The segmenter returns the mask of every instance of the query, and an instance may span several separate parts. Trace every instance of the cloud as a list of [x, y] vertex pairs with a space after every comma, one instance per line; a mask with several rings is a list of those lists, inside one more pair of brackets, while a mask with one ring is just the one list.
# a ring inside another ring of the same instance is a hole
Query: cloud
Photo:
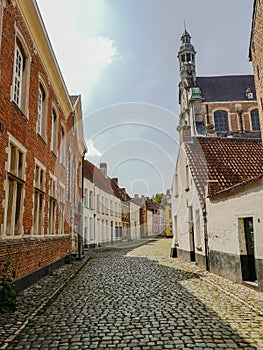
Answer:
[[95, 146], [92, 140], [86, 140], [86, 144], [87, 144], [88, 151], [86, 155], [86, 158], [91, 157], [96, 158], [100, 158], [102, 154], [101, 153]]

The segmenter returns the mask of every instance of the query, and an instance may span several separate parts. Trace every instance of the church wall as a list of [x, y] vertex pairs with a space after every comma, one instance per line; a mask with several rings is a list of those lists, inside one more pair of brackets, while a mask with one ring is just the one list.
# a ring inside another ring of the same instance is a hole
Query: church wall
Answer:
[[[202, 103], [202, 112], [203, 120], [205, 125], [210, 124], [214, 124], [214, 120], [213, 113], [217, 110], [226, 110], [229, 114], [229, 125], [230, 131], [237, 132], [241, 130], [243, 124], [243, 131], [252, 131], [250, 117], [250, 111], [253, 109], [257, 109], [258, 105], [256, 100], [251, 101], [242, 101], [224, 102]], [[237, 106], [242, 106], [242, 126], [241, 124], [240, 117], [237, 112]], [[208, 116], [207, 114], [208, 111]]]

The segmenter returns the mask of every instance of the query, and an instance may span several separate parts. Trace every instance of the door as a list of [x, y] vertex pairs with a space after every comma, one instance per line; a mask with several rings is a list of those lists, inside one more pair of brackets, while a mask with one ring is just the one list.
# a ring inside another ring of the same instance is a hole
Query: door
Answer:
[[246, 249], [246, 253], [247, 253], [243, 258], [242, 266], [242, 270], [243, 280], [252, 281], [256, 281], [257, 279], [255, 263], [255, 259], [254, 238], [253, 218], [249, 217], [243, 219], [244, 223], [245, 243]]

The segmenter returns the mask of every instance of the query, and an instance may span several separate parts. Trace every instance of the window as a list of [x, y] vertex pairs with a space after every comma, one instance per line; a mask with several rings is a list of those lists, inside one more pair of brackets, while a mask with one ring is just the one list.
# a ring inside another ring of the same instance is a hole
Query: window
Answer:
[[105, 201], [105, 212], [107, 216], [109, 213], [108, 200], [107, 198]]
[[84, 194], [84, 205], [87, 209], [89, 207], [88, 198], [89, 194], [89, 190], [87, 189], [85, 189]]
[[59, 198], [60, 203], [58, 212], [59, 218], [59, 234], [63, 234], [64, 232], [64, 226], [65, 208], [65, 189], [64, 185], [60, 185], [59, 193], [60, 197]]
[[92, 209], [93, 209], [93, 193], [91, 190], [89, 193], [89, 208]]
[[55, 227], [56, 221], [56, 182], [55, 178], [51, 175], [50, 174], [49, 185], [49, 221], [48, 226], [49, 230], [49, 234], [53, 234], [56, 233], [56, 225]]
[[65, 165], [66, 163], [66, 140], [65, 133], [65, 129], [62, 125], [61, 130], [61, 134], [60, 151], [60, 161], [62, 165]]
[[51, 135], [51, 151], [56, 155], [57, 155], [57, 151], [58, 145], [57, 141], [58, 139], [58, 121], [57, 114], [54, 108], [52, 110], [52, 118]]
[[44, 90], [44, 86], [40, 81], [39, 85], [38, 94], [38, 103], [37, 122], [36, 129], [38, 134], [44, 139], [46, 139], [46, 128], [47, 108], [47, 95], [45, 89]]
[[71, 198], [70, 192], [71, 190], [71, 183], [70, 185], [71, 179], [71, 154], [69, 149], [68, 152], [68, 156], [67, 173], [67, 202], [70, 202]]
[[221, 110], [219, 111], [215, 111], [214, 114], [214, 118], [215, 130], [219, 132], [227, 132], [229, 131], [229, 127], [228, 114], [226, 111]]
[[34, 201], [33, 222], [33, 233], [36, 234], [42, 234], [44, 233], [43, 226], [44, 228], [43, 222], [44, 224], [44, 209], [45, 187], [45, 168], [40, 166], [39, 164], [36, 164], [35, 168], [34, 181]]
[[30, 61], [29, 52], [21, 36], [18, 37], [18, 33], [17, 33], [15, 45], [14, 60], [13, 74], [12, 93], [12, 101], [19, 107], [23, 114], [27, 116], [28, 112], [27, 113], [28, 95], [29, 89], [28, 87], [29, 83], [29, 79]]
[[25, 150], [22, 150], [20, 147], [13, 143], [10, 143], [9, 153], [8, 170], [8, 193], [6, 211], [6, 235], [22, 235], [22, 214], [23, 198], [25, 167]]
[[97, 212], [100, 213], [100, 199], [98, 194], [97, 197]]
[[251, 121], [251, 126], [253, 131], [259, 131], [260, 129], [260, 123], [259, 118], [258, 109], [254, 109], [250, 111]]
[[77, 179], [76, 172], [76, 161], [74, 156], [73, 165], [73, 204], [76, 205], [76, 183]]

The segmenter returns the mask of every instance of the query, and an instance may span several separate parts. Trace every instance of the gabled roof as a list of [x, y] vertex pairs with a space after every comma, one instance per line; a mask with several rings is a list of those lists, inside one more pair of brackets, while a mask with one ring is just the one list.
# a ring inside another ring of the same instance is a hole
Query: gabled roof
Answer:
[[123, 201], [129, 201], [130, 199], [129, 195], [128, 195], [125, 190], [126, 196], [123, 195], [124, 190], [119, 188], [117, 182], [113, 179], [104, 175], [94, 164], [87, 160], [84, 160], [83, 171], [83, 176], [89, 180], [93, 183], [99, 188], [108, 193], [113, 195]]
[[93, 183], [98, 187], [106, 192], [107, 192], [113, 195], [115, 194], [113, 189], [112, 188], [111, 183], [111, 179], [107, 177], [105, 177], [99, 169], [93, 164], [87, 160], [84, 160], [83, 172], [83, 176], [89, 180]]
[[[215, 102], [238, 101], [244, 101], [246, 100], [251, 101], [256, 101], [256, 94], [254, 80], [254, 75], [234, 75], [232, 76], [222, 76], [200, 77], [196, 77], [196, 84], [201, 90], [201, 94], [204, 99], [204, 102]], [[249, 87], [253, 95], [253, 99], [247, 99], [245, 95], [246, 91]]]
[[235, 187], [244, 185], [263, 176], [263, 147], [260, 139], [227, 138], [205, 137], [195, 137], [192, 142], [184, 144], [190, 170], [200, 198], [202, 201], [206, 196], [211, 197]]
[[155, 211], [160, 209], [159, 206], [154, 203], [150, 198], [146, 197], [142, 197], [138, 198], [131, 198], [130, 201], [134, 203], [140, 207], [142, 208], [145, 204], [146, 205], [146, 209], [150, 211]]

